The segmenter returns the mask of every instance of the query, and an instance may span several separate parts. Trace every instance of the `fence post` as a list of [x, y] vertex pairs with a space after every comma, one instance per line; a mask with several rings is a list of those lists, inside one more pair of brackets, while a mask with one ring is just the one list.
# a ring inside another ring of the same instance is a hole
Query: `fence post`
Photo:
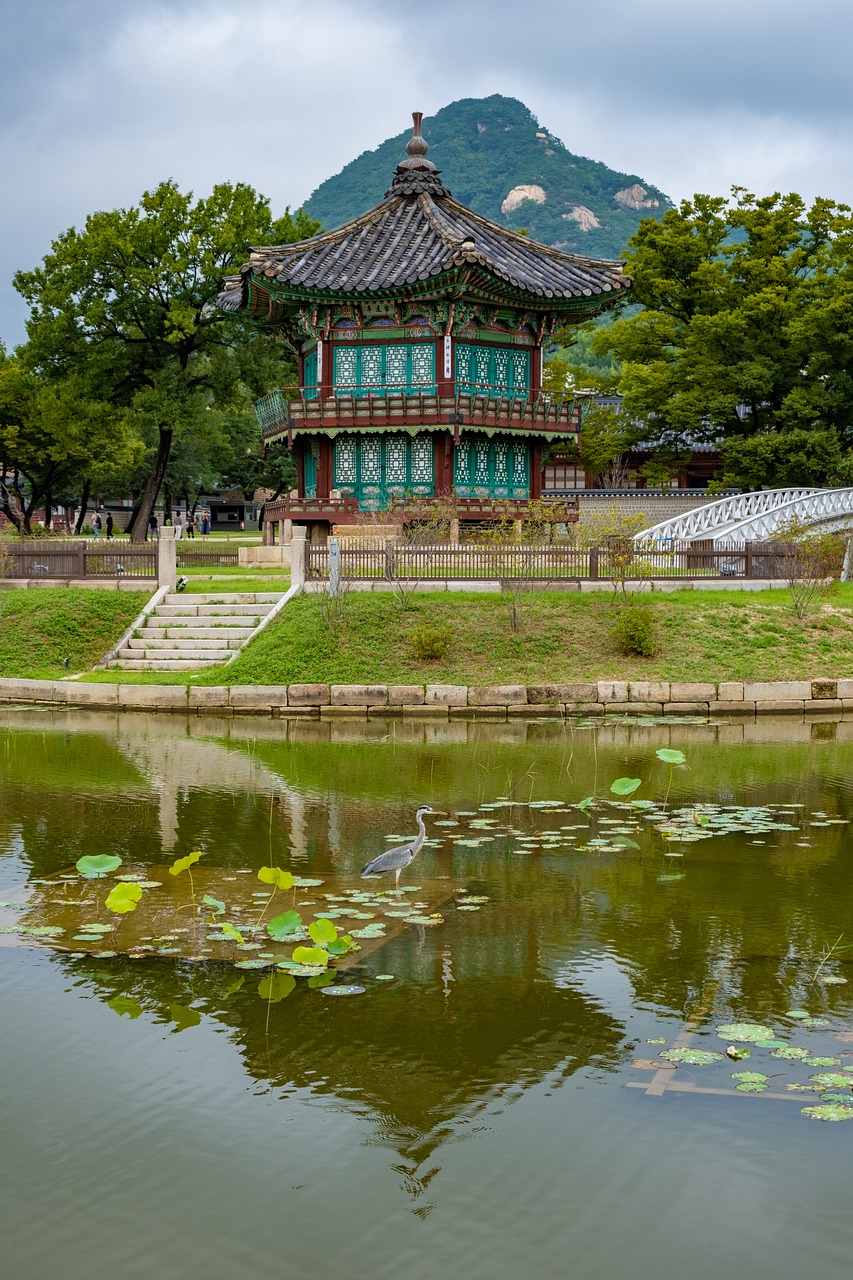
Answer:
[[745, 577], [750, 580], [754, 575], [753, 558], [753, 545], [752, 541], [747, 541], [745, 545]]
[[589, 555], [589, 576], [590, 580], [598, 580], [599, 574], [599, 548], [596, 546], [590, 548]]
[[304, 587], [306, 578], [306, 526], [295, 525], [292, 530], [291, 553], [291, 585]]
[[333, 536], [328, 539], [329, 571], [329, 595], [336, 598], [340, 593], [341, 567], [341, 546], [338, 538]]
[[176, 548], [176, 527], [171, 525], [165, 525], [160, 528], [157, 544], [157, 574], [159, 587], [166, 587], [172, 592], [176, 591], [177, 577]]
[[77, 553], [77, 578], [83, 580], [86, 576], [86, 562], [87, 542], [83, 541], [77, 545], [76, 551]]

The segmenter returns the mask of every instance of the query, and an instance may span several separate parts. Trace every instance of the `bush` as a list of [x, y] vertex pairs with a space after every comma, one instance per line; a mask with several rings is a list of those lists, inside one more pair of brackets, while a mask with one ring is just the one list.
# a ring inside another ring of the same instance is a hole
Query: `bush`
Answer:
[[415, 657], [420, 660], [436, 660], [445, 657], [453, 637], [452, 629], [447, 626], [437, 626], [429, 624], [422, 624], [415, 628], [412, 634], [412, 644]]
[[654, 656], [657, 651], [656, 620], [653, 608], [648, 605], [631, 604], [620, 608], [612, 627], [611, 636], [622, 654], [648, 657]]

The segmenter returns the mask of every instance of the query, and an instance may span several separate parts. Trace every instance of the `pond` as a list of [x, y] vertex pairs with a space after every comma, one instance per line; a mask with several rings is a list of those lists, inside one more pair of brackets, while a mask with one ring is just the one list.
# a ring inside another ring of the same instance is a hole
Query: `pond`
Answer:
[[[289, 721], [19, 711], [0, 717], [0, 978], [3, 1037], [4, 1264], [8, 1276], [100, 1280], [314, 1273], [503, 1280], [534, 1264], [539, 1275], [643, 1279], [685, 1272], [701, 1280], [735, 1269], [753, 1277], [848, 1277], [853, 1240], [848, 1181], [853, 1124], [830, 1121], [853, 1110], [853, 928], [850, 917], [853, 722], [761, 720], [756, 723]], [[266, 924], [296, 908], [305, 928], [323, 918], [360, 947], [300, 973]], [[360, 880], [359, 868], [385, 848], [415, 835], [414, 809], [425, 803], [444, 812], [426, 818], [428, 841], [401, 879]], [[103, 904], [116, 885], [141, 885], [134, 913], [112, 914]], [[101, 879], [83, 879], [74, 864], [104, 854], [123, 860]], [[278, 890], [257, 870], [278, 866], [298, 879]], [[197, 850], [203, 857], [176, 876], [168, 869]], [[239, 940], [222, 936], [222, 920], [234, 923]]]

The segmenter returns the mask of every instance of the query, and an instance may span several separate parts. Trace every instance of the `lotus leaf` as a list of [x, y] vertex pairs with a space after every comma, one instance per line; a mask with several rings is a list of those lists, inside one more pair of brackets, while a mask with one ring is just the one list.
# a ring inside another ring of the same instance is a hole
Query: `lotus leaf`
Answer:
[[812, 1075], [808, 1078], [825, 1089], [838, 1088], [853, 1087], [853, 1079], [848, 1075], [838, 1072], [826, 1072]]
[[610, 791], [614, 794], [620, 796], [628, 796], [633, 794], [642, 784], [642, 779], [623, 777], [615, 780], [610, 787]]
[[841, 1059], [837, 1057], [827, 1056], [817, 1056], [811, 1057], [806, 1060], [807, 1065], [811, 1066], [824, 1067], [841, 1066]]
[[187, 870], [197, 862], [203, 855], [202, 851], [194, 851], [184, 857], [175, 860], [169, 870], [170, 874], [176, 876]]
[[376, 974], [375, 977], [375, 981], [382, 981], [382, 982], [395, 980], [395, 975], [387, 974]]
[[317, 918], [308, 926], [308, 931], [311, 938], [318, 946], [326, 946], [337, 938], [337, 931], [334, 925], [331, 921], [325, 918]]
[[680, 765], [686, 763], [686, 756], [682, 751], [670, 748], [660, 748], [655, 753], [658, 759], [665, 763], [672, 765]]
[[218, 915], [224, 914], [226, 908], [224, 902], [220, 901], [208, 894], [205, 894], [202, 899], [203, 903], [212, 907], [214, 910], [213, 914]]
[[296, 986], [296, 981], [292, 974], [285, 972], [279, 972], [270, 975], [261, 981], [258, 987], [258, 995], [269, 1003], [277, 1003], [289, 996]]
[[853, 1105], [847, 1105], [834, 1102], [801, 1108], [801, 1114], [819, 1120], [830, 1122], [835, 1122], [849, 1119], [853, 1119]]
[[75, 864], [78, 871], [86, 878], [97, 878], [105, 875], [122, 865], [122, 858], [116, 855], [87, 855], [79, 859]]
[[234, 968], [243, 969], [264, 969], [268, 967], [268, 963], [269, 962], [257, 959], [249, 959], [235, 962]]
[[698, 1049], [680, 1048], [672, 1048], [661, 1052], [659, 1056], [664, 1059], [678, 1064], [682, 1063], [692, 1065], [703, 1065], [723, 1060], [723, 1055], [716, 1052]]
[[848, 979], [839, 975], [824, 975], [819, 978], [820, 982], [825, 985], [840, 985], [847, 984]]
[[811, 1016], [807, 1011], [799, 1009], [793, 1009], [786, 1011], [784, 1016], [794, 1020], [801, 1020], [809, 1018]]
[[810, 1056], [810, 1050], [792, 1045], [787, 1045], [783, 1048], [776, 1049], [771, 1052], [772, 1057], [784, 1060], [807, 1060]]
[[760, 1024], [742, 1023], [720, 1025], [716, 1030], [717, 1034], [722, 1039], [749, 1043], [753, 1043], [758, 1040], [770, 1039], [773, 1035], [772, 1029]]
[[756, 1093], [764, 1092], [768, 1087], [766, 1083], [760, 1082], [741, 1082], [736, 1087], [738, 1091]]
[[346, 996], [361, 994], [365, 993], [365, 987], [354, 984], [330, 986], [323, 989], [323, 995]]
[[143, 892], [138, 884], [130, 882], [119, 882], [112, 889], [105, 901], [107, 908], [117, 914], [124, 914], [135, 910]]
[[222, 932], [226, 937], [234, 940], [241, 945], [245, 945], [243, 936], [235, 926], [227, 922], [223, 922], [221, 926]]
[[744, 1083], [761, 1083], [766, 1084], [769, 1078], [765, 1073], [754, 1071], [741, 1071], [732, 1073], [732, 1078]]
[[594, 802], [594, 796], [588, 796], [578, 802], [577, 807], [580, 811], [587, 812], [591, 808]]
[[258, 878], [261, 882], [269, 884], [280, 890], [287, 890], [295, 886], [295, 881], [294, 876], [290, 872], [277, 867], [261, 867], [258, 872]]
[[801, 1024], [805, 1027], [812, 1029], [817, 1028], [824, 1028], [832, 1025], [830, 1020], [828, 1019], [817, 1017], [811, 1017], [801, 1020]]
[[780, 1039], [767, 1039], [765, 1040], [756, 1040], [754, 1043], [756, 1048], [767, 1049], [779, 1049], [787, 1047], [787, 1042]]
[[294, 949], [292, 958], [294, 962], [301, 965], [317, 967], [324, 967], [327, 965], [329, 958], [328, 952], [323, 948], [319, 947], [311, 947], [299, 946]]
[[268, 935], [277, 940], [285, 938], [301, 929], [303, 923], [301, 914], [294, 910], [289, 910], [271, 919], [266, 926]]

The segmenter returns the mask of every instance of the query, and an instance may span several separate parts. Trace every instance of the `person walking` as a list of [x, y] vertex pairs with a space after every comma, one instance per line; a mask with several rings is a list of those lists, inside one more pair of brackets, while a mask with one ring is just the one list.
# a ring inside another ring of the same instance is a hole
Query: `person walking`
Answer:
[[194, 539], [195, 525], [195, 517], [192, 509], [188, 509], [186, 519], [186, 533], [188, 538]]
[[102, 524], [100, 513], [96, 511], [93, 517], [92, 524], [92, 531], [94, 539], [100, 539]]
[[149, 520], [149, 533], [152, 538], [157, 539], [159, 536], [159, 527], [156, 514], [152, 511]]
[[114, 521], [111, 512], [107, 512], [105, 522], [106, 540], [112, 540], [113, 536]]
[[209, 511], [205, 509], [202, 515], [201, 529], [202, 537], [205, 541], [209, 537], [211, 520]]

